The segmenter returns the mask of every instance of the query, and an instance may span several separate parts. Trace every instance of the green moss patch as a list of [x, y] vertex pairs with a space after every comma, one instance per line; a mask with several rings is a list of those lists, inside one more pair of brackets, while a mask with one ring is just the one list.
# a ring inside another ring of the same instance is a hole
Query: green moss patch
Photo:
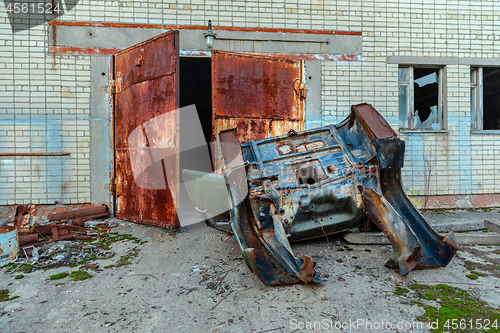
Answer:
[[104, 240], [94, 239], [89, 243], [91, 243], [98, 246], [100, 248], [106, 250], [110, 250], [110, 245], [113, 243], [125, 240], [129, 240], [132, 241], [137, 244], [142, 245], [146, 243], [147, 243], [147, 241], [143, 241], [138, 238], [133, 236], [130, 234], [120, 234], [116, 232], [111, 232]]
[[[467, 269], [471, 271], [470, 273], [479, 276], [488, 276], [488, 274], [484, 273], [482, 273], [486, 272], [493, 276], [497, 278], [500, 278], [500, 265], [497, 263], [481, 263], [465, 260], [465, 264]], [[482, 271], [484, 272], [480, 272], [478, 271]]]
[[92, 277], [94, 276], [85, 271], [74, 271], [69, 274], [71, 276], [73, 281], [82, 281]]
[[473, 274], [467, 274], [466, 277], [472, 280], [477, 280], [478, 278], [478, 276]]
[[[480, 300], [479, 294], [471, 293], [462, 289], [442, 284], [432, 285], [416, 284], [410, 287], [421, 300], [427, 300], [439, 303], [439, 307], [434, 307], [419, 301], [412, 302], [424, 308], [425, 313], [416, 319], [425, 323], [438, 321], [438, 328], [431, 327], [429, 331], [438, 333], [449, 332], [498, 332], [500, 325], [500, 309], [495, 309], [488, 306], [486, 302]], [[405, 295], [403, 287], [401, 293]], [[480, 328], [479, 322], [482, 326]]]
[[65, 278], [70, 275], [68, 274], [70, 273], [64, 272], [62, 273], [60, 273], [52, 275], [49, 278], [49, 280], [56, 280]]
[[14, 277], [14, 279], [17, 279], [15, 280], [20, 279], [24, 278], [24, 275], [21, 274]]
[[107, 269], [115, 267], [120, 267], [125, 265], [129, 265], [132, 264], [131, 259], [137, 257], [139, 253], [140, 250], [136, 247], [133, 248], [129, 250], [122, 256], [120, 258], [115, 265], [110, 265], [103, 267]]
[[30, 273], [35, 270], [34, 269], [32, 265], [28, 264], [22, 264], [22, 265], [10, 263], [4, 267], [7, 269], [3, 272], [6, 273], [12, 273], [16, 272], [25, 273]]
[[0, 290], [0, 302], [2, 302], [9, 301], [14, 299], [19, 298], [19, 296], [15, 296], [9, 297], [9, 290], [7, 289], [3, 290]]
[[406, 296], [406, 295], [409, 291], [409, 289], [400, 287], [396, 287], [396, 289], [394, 293], [397, 295], [402, 296]]
[[[97, 259], [97, 256], [95, 254], [91, 254], [89, 257], [89, 258], [84, 259], [78, 262], [78, 265], [83, 265], [84, 264], [90, 261], [93, 261]], [[76, 267], [77, 265], [71, 266], [70, 264], [70, 267]]]

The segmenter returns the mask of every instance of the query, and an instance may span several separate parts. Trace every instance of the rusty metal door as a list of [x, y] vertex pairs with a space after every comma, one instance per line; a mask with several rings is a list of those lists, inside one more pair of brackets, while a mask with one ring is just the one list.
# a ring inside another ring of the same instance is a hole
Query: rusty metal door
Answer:
[[178, 149], [177, 112], [171, 112], [179, 108], [179, 31], [169, 31], [115, 54], [113, 58], [114, 62], [114, 110], [115, 182], [114, 205], [115, 215], [121, 219], [164, 227], [175, 227], [179, 225], [175, 207], [179, 195], [178, 186], [179, 170]]
[[[299, 60], [293, 60], [277, 57], [216, 51], [212, 51], [212, 96], [213, 118], [213, 141], [219, 141], [218, 134], [225, 129], [236, 128], [238, 139], [242, 142], [285, 134], [292, 129], [299, 131], [303, 129], [304, 123], [303, 111], [304, 107], [305, 91], [303, 83], [303, 62]], [[222, 156], [220, 149], [216, 148], [214, 162], [215, 170], [220, 169]]]

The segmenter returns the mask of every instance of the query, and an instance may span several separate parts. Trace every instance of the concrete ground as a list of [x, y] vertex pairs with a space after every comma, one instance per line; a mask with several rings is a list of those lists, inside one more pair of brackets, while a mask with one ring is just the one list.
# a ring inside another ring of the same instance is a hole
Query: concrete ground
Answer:
[[[458, 254], [446, 268], [412, 271], [403, 277], [383, 265], [394, 256], [390, 245], [351, 245], [339, 236], [292, 244], [296, 257], [305, 254], [312, 256], [317, 264], [317, 272], [326, 282], [322, 285], [300, 285], [277, 287], [266, 287], [245, 265], [234, 237], [221, 241], [222, 232], [198, 223], [174, 233], [164, 229], [124, 222], [112, 231], [130, 234], [149, 242], [139, 245], [130, 240], [122, 240], [111, 245], [116, 254], [113, 258], [93, 261], [99, 265], [98, 271], [90, 271], [93, 277], [83, 281], [72, 281], [70, 277], [58, 280], [48, 280], [55, 273], [75, 271], [79, 268], [63, 267], [24, 274], [24, 279], [14, 279], [19, 273], [5, 274], [5, 269], [0, 270], [0, 289], [9, 289], [10, 295], [20, 297], [0, 304], [0, 332], [299, 332], [309, 332], [314, 330], [300, 329], [316, 322], [318, 331], [341, 332], [428, 332], [427, 323], [419, 327], [416, 318], [424, 313], [423, 308], [411, 303], [411, 298], [394, 294], [397, 287], [407, 287], [416, 282], [426, 284], [442, 283], [467, 290], [473, 287], [476, 294], [494, 308], [500, 307], [500, 275], [494, 272], [472, 280], [466, 277], [470, 263], [500, 263], [500, 246], [462, 246]], [[480, 220], [486, 217], [500, 217], [497, 209], [491, 212], [459, 212], [424, 215], [432, 223], [439, 221]], [[115, 268], [103, 268], [119, 261], [120, 257], [135, 246], [140, 250], [138, 256], [130, 258], [131, 264]], [[368, 322], [374, 323], [391, 323], [392, 329], [374, 329], [366, 326]], [[402, 325], [413, 326], [417, 328], [405, 329]]]

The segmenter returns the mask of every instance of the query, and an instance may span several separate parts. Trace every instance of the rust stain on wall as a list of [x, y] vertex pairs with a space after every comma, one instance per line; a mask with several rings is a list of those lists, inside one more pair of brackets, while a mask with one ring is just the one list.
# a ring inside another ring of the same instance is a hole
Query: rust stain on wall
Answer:
[[[151, 29], [171, 29], [175, 30], [179, 29], [192, 30], [200, 30], [205, 31], [208, 26], [190, 25], [174, 25], [152, 24], [128, 23], [121, 23], [105, 22], [101, 23], [95, 22], [79, 22], [57, 21], [50, 21], [48, 25], [55, 26], [73, 26], [96, 27], [134, 28]], [[263, 28], [231, 27], [222, 27], [218, 26], [216, 30], [229, 31], [265, 32], [276, 33], [285, 33], [331, 35], [349, 35], [360, 36], [363, 34], [359, 31], [345, 31], [329, 30], [307, 29], [292, 29], [270, 28]]]

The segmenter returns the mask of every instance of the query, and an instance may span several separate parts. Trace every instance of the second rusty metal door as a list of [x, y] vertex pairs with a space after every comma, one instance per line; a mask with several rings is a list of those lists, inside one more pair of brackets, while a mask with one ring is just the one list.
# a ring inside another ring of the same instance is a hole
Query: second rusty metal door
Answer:
[[178, 195], [178, 180], [179, 176], [177, 119], [178, 115], [176, 111], [179, 107], [179, 44], [178, 31], [169, 31], [118, 53], [114, 55], [115, 101], [115, 197], [115, 215], [122, 219], [165, 227], [178, 227], [178, 220], [175, 205]]
[[[305, 94], [303, 82], [303, 63], [299, 60], [291, 60], [280, 57], [266, 56], [228, 52], [212, 51], [212, 77], [213, 141], [219, 141], [218, 134], [224, 129], [236, 128], [239, 141], [243, 142], [262, 139], [267, 137], [285, 134], [291, 129], [298, 131], [303, 130], [304, 120], [303, 114]], [[216, 170], [220, 168], [222, 155], [216, 147], [214, 165]]]

